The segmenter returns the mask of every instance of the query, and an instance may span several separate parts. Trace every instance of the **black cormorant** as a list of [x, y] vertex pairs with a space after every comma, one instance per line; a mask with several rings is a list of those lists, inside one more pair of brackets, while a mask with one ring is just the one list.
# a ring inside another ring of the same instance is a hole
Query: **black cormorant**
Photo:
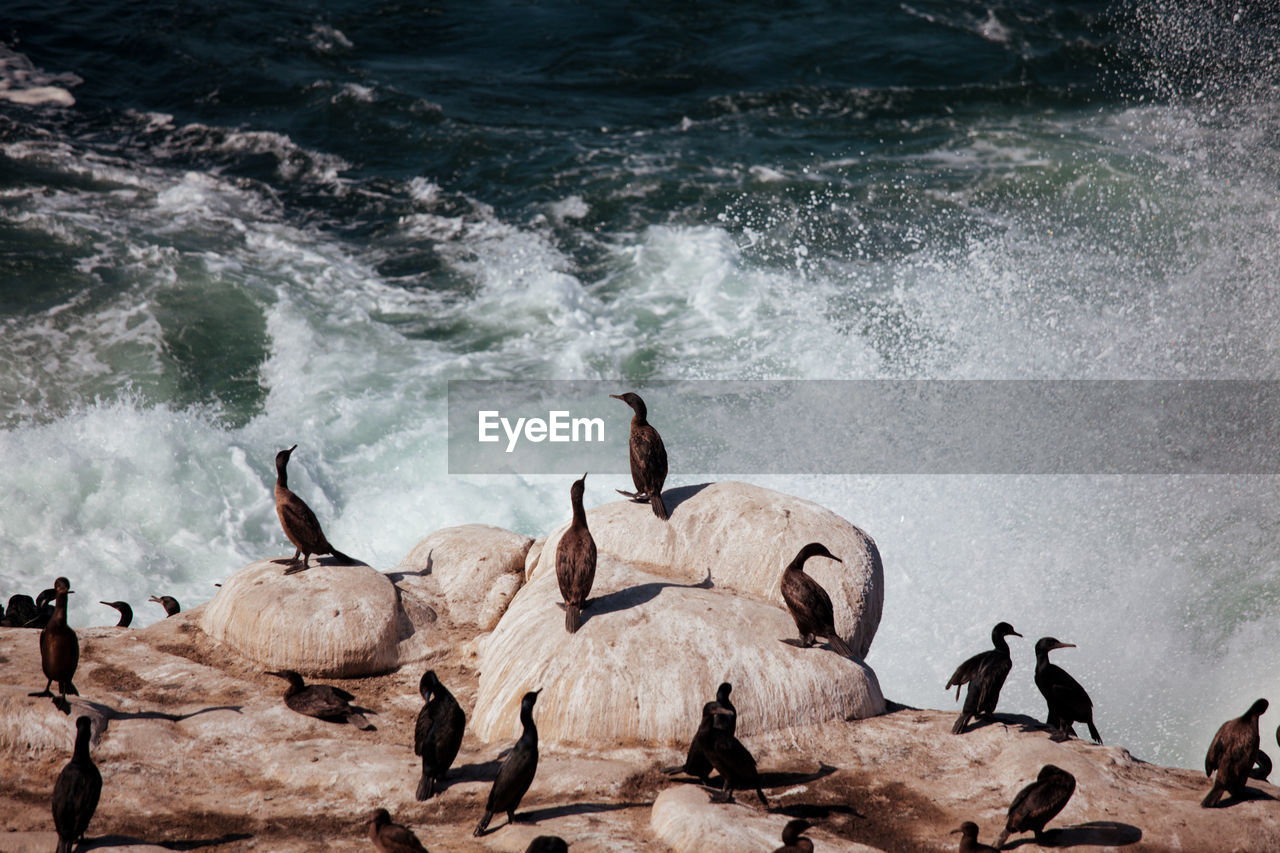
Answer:
[[180, 603], [171, 596], [166, 595], [162, 596], [151, 595], [149, 602], [159, 603], [164, 609], [166, 613], [166, 617], [175, 615], [181, 611]]
[[121, 601], [108, 602], [106, 601], [100, 601], [100, 603], [116, 609], [120, 615], [116, 627], [129, 627], [132, 621], [133, 613], [131, 606], [127, 602]]
[[1091, 738], [1101, 745], [1102, 740], [1094, 724], [1092, 701], [1082, 686], [1071, 676], [1059, 667], [1049, 662], [1048, 655], [1051, 650], [1062, 648], [1075, 648], [1074, 644], [1064, 643], [1052, 637], [1045, 637], [1038, 640], [1035, 647], [1036, 660], [1035, 683], [1046, 699], [1048, 710], [1047, 725], [1056, 731], [1051, 740], [1064, 740], [1075, 736], [1074, 722], [1082, 722], [1087, 725]]
[[58, 681], [59, 697], [54, 698], [54, 705], [67, 714], [71, 713], [66, 695], [79, 695], [72, 681], [78, 664], [79, 654], [79, 645], [77, 636], [67, 623], [67, 595], [71, 592], [69, 582], [65, 577], [58, 577], [55, 581], [55, 604], [54, 611], [48, 623], [41, 631], [39, 639], [42, 669], [48, 681], [44, 691], [28, 694], [32, 696], [53, 696], [49, 685]]
[[1258, 754], [1260, 741], [1259, 720], [1268, 707], [1268, 701], [1264, 698], [1254, 702], [1242, 717], [1227, 721], [1219, 728], [1206, 754], [1205, 763], [1206, 776], [1214, 776], [1212, 787], [1201, 803], [1202, 807], [1209, 808], [1216, 806], [1225, 791], [1237, 800], [1243, 798], [1246, 785]]
[[813, 841], [802, 834], [813, 825], [804, 819], [792, 819], [784, 827], [781, 834], [782, 846], [775, 849], [774, 853], [812, 853], [814, 846]]
[[630, 428], [629, 453], [631, 474], [636, 493], [629, 493], [618, 489], [619, 493], [638, 501], [648, 501], [657, 518], [668, 520], [668, 513], [660, 495], [668, 472], [667, 455], [660, 434], [647, 421], [647, 407], [640, 396], [630, 391], [620, 395], [609, 395], [622, 401], [632, 408], [634, 413]]
[[89, 750], [92, 728], [89, 716], [79, 716], [76, 721], [76, 737], [73, 756], [57, 777], [53, 791], [52, 808], [54, 823], [58, 836], [57, 853], [71, 853], [73, 847], [83, 836], [93, 816], [100, 797], [102, 786], [102, 777], [91, 757]]
[[969, 684], [962, 711], [952, 728], [953, 734], [961, 734], [973, 716], [989, 717], [995, 712], [1000, 692], [1012, 665], [1009, 647], [1004, 637], [1010, 635], [1022, 637], [1008, 622], [1000, 622], [993, 628], [991, 636], [994, 649], [970, 657], [957, 668], [946, 685], [946, 690], [955, 685], [958, 700], [961, 685]]
[[426, 703], [417, 716], [414, 738], [414, 753], [422, 757], [422, 773], [416, 792], [416, 799], [420, 801], [430, 799], [437, 791], [458, 753], [465, 729], [465, 714], [448, 689], [441, 683], [433, 670], [428, 670], [420, 679], [419, 692]]
[[763, 806], [768, 809], [768, 802], [762, 790], [755, 759], [741, 742], [729, 730], [731, 714], [720, 707], [718, 702], [709, 702], [704, 707], [703, 716], [711, 715], [711, 734], [704, 753], [711, 764], [720, 774], [723, 780], [722, 790], [725, 801], [732, 802], [734, 789], [755, 789]]
[[823, 545], [815, 542], [805, 545], [784, 571], [781, 583], [781, 593], [806, 647], [813, 646], [816, 637], [825, 637], [833, 650], [845, 657], [854, 657], [853, 650], [835, 629], [832, 602], [826, 590], [804, 571], [805, 562], [811, 557], [820, 556], [842, 562]]
[[301, 714], [332, 722], [346, 721], [363, 730], [374, 730], [374, 726], [356, 709], [349, 704], [355, 698], [348, 692], [330, 685], [318, 684], [305, 685], [302, 676], [294, 670], [282, 670], [263, 673], [285, 679], [289, 685], [284, 695], [286, 705], [292, 710]]
[[556, 572], [560, 590], [565, 604], [565, 628], [570, 633], [575, 633], [580, 627], [581, 611], [586, 605], [593, 584], [597, 559], [596, 545], [588, 527], [583, 501], [586, 473], [583, 477], [572, 484], [570, 492], [572, 511], [572, 522], [561, 538], [556, 549]]
[[428, 853], [417, 837], [406, 827], [391, 822], [389, 812], [384, 808], [378, 808], [370, 816], [367, 823], [369, 837], [376, 849], [382, 853]]
[[472, 834], [477, 837], [484, 834], [492, 817], [499, 812], [506, 812], [509, 822], [515, 822], [515, 811], [534, 780], [538, 759], [538, 737], [532, 714], [539, 691], [531, 691], [524, 695], [521, 703], [520, 718], [523, 728], [522, 734], [501, 766], [491, 788], [484, 813]]
[[997, 848], [978, 842], [979, 827], [973, 821], [966, 821], [958, 828], [949, 834], [961, 834], [961, 839], [958, 849], [959, 853], [996, 853]]
[[356, 562], [346, 555], [334, 549], [325, 536], [314, 513], [307, 504], [287, 487], [287, 466], [291, 453], [296, 449], [296, 445], [277, 453], [275, 461], [277, 476], [274, 492], [276, 508], [283, 531], [297, 550], [292, 558], [276, 560], [290, 566], [284, 574], [291, 574], [309, 569], [309, 557], [313, 554], [330, 554], [341, 563], [352, 564]]
[[1076, 780], [1069, 772], [1050, 764], [1043, 767], [1039, 773], [1036, 781], [1022, 789], [1015, 797], [1009, 809], [1005, 828], [997, 840], [996, 847], [1002, 848], [1010, 833], [1032, 831], [1038, 844], [1042, 842], [1042, 833], [1045, 825], [1063, 809], [1074, 792]]

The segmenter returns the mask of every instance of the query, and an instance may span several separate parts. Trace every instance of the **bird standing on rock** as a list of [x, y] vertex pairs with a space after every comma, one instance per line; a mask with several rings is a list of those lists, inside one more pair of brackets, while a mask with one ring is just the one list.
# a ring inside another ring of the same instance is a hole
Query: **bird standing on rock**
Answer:
[[93, 816], [100, 797], [102, 786], [102, 777], [90, 755], [89, 749], [92, 727], [90, 717], [80, 715], [76, 721], [76, 737], [73, 756], [57, 777], [53, 791], [52, 808], [55, 827], [58, 835], [57, 853], [71, 853], [73, 847], [83, 836]]
[[1002, 687], [1013, 664], [1005, 636], [1021, 636], [1008, 622], [1000, 622], [993, 628], [991, 636], [994, 649], [972, 656], [960, 665], [950, 678], [945, 689], [955, 686], [959, 699], [960, 686], [967, 683], [968, 687], [962, 711], [953, 726], [952, 734], [961, 734], [973, 716], [989, 717], [995, 712]]
[[768, 809], [768, 801], [763, 793], [755, 759], [741, 742], [729, 730], [730, 720], [737, 716], [720, 707], [718, 702], [709, 702], [704, 707], [703, 716], [711, 716], [711, 734], [706, 749], [706, 758], [723, 779], [722, 792], [724, 802], [732, 802], [734, 789], [755, 789], [763, 806]]
[[275, 461], [277, 473], [274, 495], [277, 512], [283, 530], [289, 540], [297, 548], [293, 558], [275, 560], [288, 565], [285, 575], [303, 571], [309, 568], [309, 557], [313, 554], [330, 554], [341, 563], [352, 564], [356, 562], [329, 544], [314, 513], [307, 504], [287, 487], [287, 466], [291, 453], [296, 449], [296, 445], [278, 452]]
[[378, 808], [370, 816], [367, 822], [369, 836], [376, 849], [382, 853], [429, 853], [417, 838], [408, 828], [392, 822], [388, 811], [384, 808]]
[[949, 834], [961, 834], [961, 839], [958, 849], [958, 853], [996, 853], [997, 848], [978, 842], [979, 827], [973, 821], [966, 821], [958, 828]]
[[1010, 833], [1032, 831], [1037, 844], [1042, 844], [1043, 827], [1062, 810], [1074, 792], [1076, 780], [1070, 773], [1052, 764], [1043, 766], [1036, 781], [1022, 789], [1015, 797], [1008, 811], [1006, 827], [997, 840], [996, 847], [1002, 849]]
[[1205, 775], [1214, 777], [1213, 785], [1201, 803], [1202, 807], [1211, 808], [1217, 805], [1224, 792], [1230, 793], [1235, 800], [1243, 799], [1248, 778], [1258, 755], [1260, 742], [1259, 719], [1268, 708], [1269, 702], [1264, 698], [1254, 702], [1242, 717], [1227, 721], [1218, 729], [1205, 757]]
[[593, 584], [597, 561], [596, 545], [588, 527], [583, 502], [586, 472], [583, 477], [572, 484], [570, 492], [572, 511], [572, 521], [558, 543], [556, 553], [556, 575], [565, 606], [565, 628], [570, 633], [576, 633], [581, 623], [581, 612], [588, 602], [588, 597]]
[[289, 685], [284, 695], [286, 706], [298, 713], [332, 722], [346, 721], [363, 730], [374, 730], [374, 726], [357, 710], [349, 704], [355, 699], [349, 692], [329, 685], [317, 684], [305, 685], [302, 676], [294, 670], [282, 670], [263, 673], [285, 679]]
[[166, 613], [166, 617], [178, 614], [181, 610], [179, 602], [171, 596], [157, 596], [153, 595], [149, 598], [149, 602], [159, 603], [164, 609]]
[[634, 413], [630, 428], [629, 449], [630, 467], [635, 493], [616, 490], [621, 494], [634, 500], [649, 502], [655, 515], [662, 520], [669, 520], [668, 512], [660, 495], [668, 472], [668, 462], [664, 444], [657, 430], [647, 422], [647, 407], [642, 398], [632, 391], [619, 395], [609, 395], [631, 406]]
[[842, 562], [823, 545], [815, 542], [805, 545], [784, 571], [781, 583], [781, 592], [806, 648], [813, 645], [816, 637], [825, 637], [833, 650], [844, 657], [855, 657], [853, 650], [838, 633], [835, 628], [832, 602], [826, 590], [804, 571], [805, 562], [811, 557], [819, 556]]
[[59, 696], [53, 699], [54, 705], [65, 714], [70, 714], [70, 705], [65, 696], [79, 694], [72, 681], [79, 660], [79, 645], [77, 636], [67, 623], [67, 595], [71, 593], [69, 581], [64, 577], [58, 577], [55, 581], [55, 608], [47, 624], [41, 631], [39, 639], [42, 669], [48, 680], [44, 691], [28, 694], [34, 697], [46, 696], [53, 697], [50, 687], [55, 680], [59, 687]]
[[[713, 714], [707, 712], [705, 706], [702, 718], [689, 747], [684, 765], [664, 769], [669, 776], [682, 772], [699, 779], [703, 785], [707, 784], [713, 768], [707, 756], [712, 736]], [[710, 704], [715, 706], [715, 710], [724, 712], [722, 726], [732, 734], [736, 733], [736, 710], [729, 698], [732, 688], [729, 682], [719, 685], [715, 702]]]
[[426, 704], [419, 712], [415, 725], [414, 752], [422, 758], [422, 772], [415, 796], [420, 801], [430, 799], [437, 791], [458, 753], [465, 729], [465, 714], [448, 689], [441, 683], [433, 670], [428, 670], [420, 680], [419, 691]]
[[1049, 662], [1048, 655], [1051, 650], [1063, 648], [1075, 648], [1074, 644], [1064, 643], [1052, 637], [1043, 637], [1036, 642], [1035, 651], [1037, 661], [1034, 681], [1046, 700], [1048, 709], [1047, 725], [1055, 731], [1050, 740], [1061, 741], [1075, 736], [1074, 722], [1084, 722], [1087, 726], [1091, 737], [1097, 744], [1102, 744], [1102, 740], [1093, 722], [1093, 710], [1092, 701], [1082, 686], [1071, 676], [1059, 667]]
[[510, 823], [515, 822], [515, 811], [534, 780], [538, 759], [538, 734], [532, 715], [539, 691], [531, 691], [524, 695], [521, 703], [520, 718], [523, 728], [522, 734], [501, 766], [491, 788], [484, 813], [473, 832], [474, 836], [479, 837], [485, 833], [492, 818], [497, 812], [506, 812]]
[[106, 601], [100, 601], [100, 603], [116, 609], [120, 615], [116, 627], [129, 627], [132, 621], [133, 613], [131, 606], [127, 602], [121, 601], [108, 602]]

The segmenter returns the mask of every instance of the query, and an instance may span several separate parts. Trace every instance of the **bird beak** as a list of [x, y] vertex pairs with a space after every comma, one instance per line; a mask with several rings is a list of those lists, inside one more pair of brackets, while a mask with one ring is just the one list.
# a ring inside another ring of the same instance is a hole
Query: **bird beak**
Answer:
[[621, 395], [615, 395], [611, 394], [610, 397], [612, 398], [621, 400], [622, 399]]
[[959, 834], [963, 832], [963, 830], [959, 828], [953, 830], [948, 834]]
[[1012, 631], [1011, 634], [1013, 636], [1023, 637], [1024, 636], [1015, 631]]
[[1059, 642], [1053, 647], [1054, 649], [1069, 648], [1075, 648], [1076, 644]]
[[289, 448], [287, 452], [291, 453], [295, 450], [298, 445], [296, 444]]

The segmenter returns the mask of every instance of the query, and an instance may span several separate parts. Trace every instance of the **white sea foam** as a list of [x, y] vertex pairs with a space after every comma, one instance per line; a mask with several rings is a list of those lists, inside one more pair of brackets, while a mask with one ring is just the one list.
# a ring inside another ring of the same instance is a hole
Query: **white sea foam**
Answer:
[[84, 80], [72, 73], [52, 74], [36, 67], [28, 57], [0, 44], [0, 100], [32, 106], [43, 106], [71, 107], [76, 102], [69, 89], [81, 84]]

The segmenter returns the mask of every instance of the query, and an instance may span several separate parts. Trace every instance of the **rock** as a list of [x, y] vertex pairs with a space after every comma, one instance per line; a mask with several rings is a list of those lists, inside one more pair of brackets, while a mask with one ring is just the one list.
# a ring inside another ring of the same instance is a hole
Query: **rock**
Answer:
[[492, 630], [523, 583], [526, 556], [533, 539], [497, 527], [479, 524], [470, 524], [439, 530], [422, 539], [404, 559], [392, 577], [400, 588], [412, 591], [429, 601], [443, 601], [448, 617], [456, 624], [471, 624], [483, 631]]
[[[804, 544], [820, 541], [844, 563], [813, 559], [805, 569], [826, 589], [833, 602], [836, 627], [858, 655], [865, 657], [879, 624], [883, 605], [883, 567], [874, 541], [859, 528], [817, 504], [757, 486], [736, 481], [670, 489], [663, 493], [671, 518], [665, 522], [655, 517], [647, 505], [621, 500], [587, 510], [588, 524], [600, 552], [640, 566], [652, 574], [683, 582], [701, 582], [709, 571], [717, 588], [731, 590], [783, 607], [779, 584], [784, 569]], [[568, 522], [549, 535], [529, 571], [530, 580], [547, 571], [554, 573], [554, 554]]]
[[783, 608], [731, 590], [678, 583], [607, 555], [599, 559], [591, 600], [578, 633], [566, 633], [558, 585], [553, 573], [540, 572], [521, 590], [493, 633], [483, 642], [476, 707], [470, 723], [481, 740], [503, 740], [517, 736], [519, 700], [527, 690], [542, 689], [534, 716], [542, 739], [591, 747], [636, 742], [686, 744], [699, 723], [702, 707], [723, 680], [733, 684], [740, 736], [815, 722], [883, 714], [885, 704], [873, 671], [862, 662], [846, 659], [823, 647], [804, 649], [782, 641], [795, 635], [794, 623]]
[[199, 626], [212, 638], [266, 669], [294, 669], [305, 676], [352, 677], [387, 671], [401, 663], [401, 634], [413, 634], [412, 627], [404, 625], [396, 588], [386, 576], [365, 565], [348, 566], [313, 562], [311, 569], [292, 575], [284, 576], [284, 566], [265, 560], [250, 564], [230, 576], [202, 612]]

